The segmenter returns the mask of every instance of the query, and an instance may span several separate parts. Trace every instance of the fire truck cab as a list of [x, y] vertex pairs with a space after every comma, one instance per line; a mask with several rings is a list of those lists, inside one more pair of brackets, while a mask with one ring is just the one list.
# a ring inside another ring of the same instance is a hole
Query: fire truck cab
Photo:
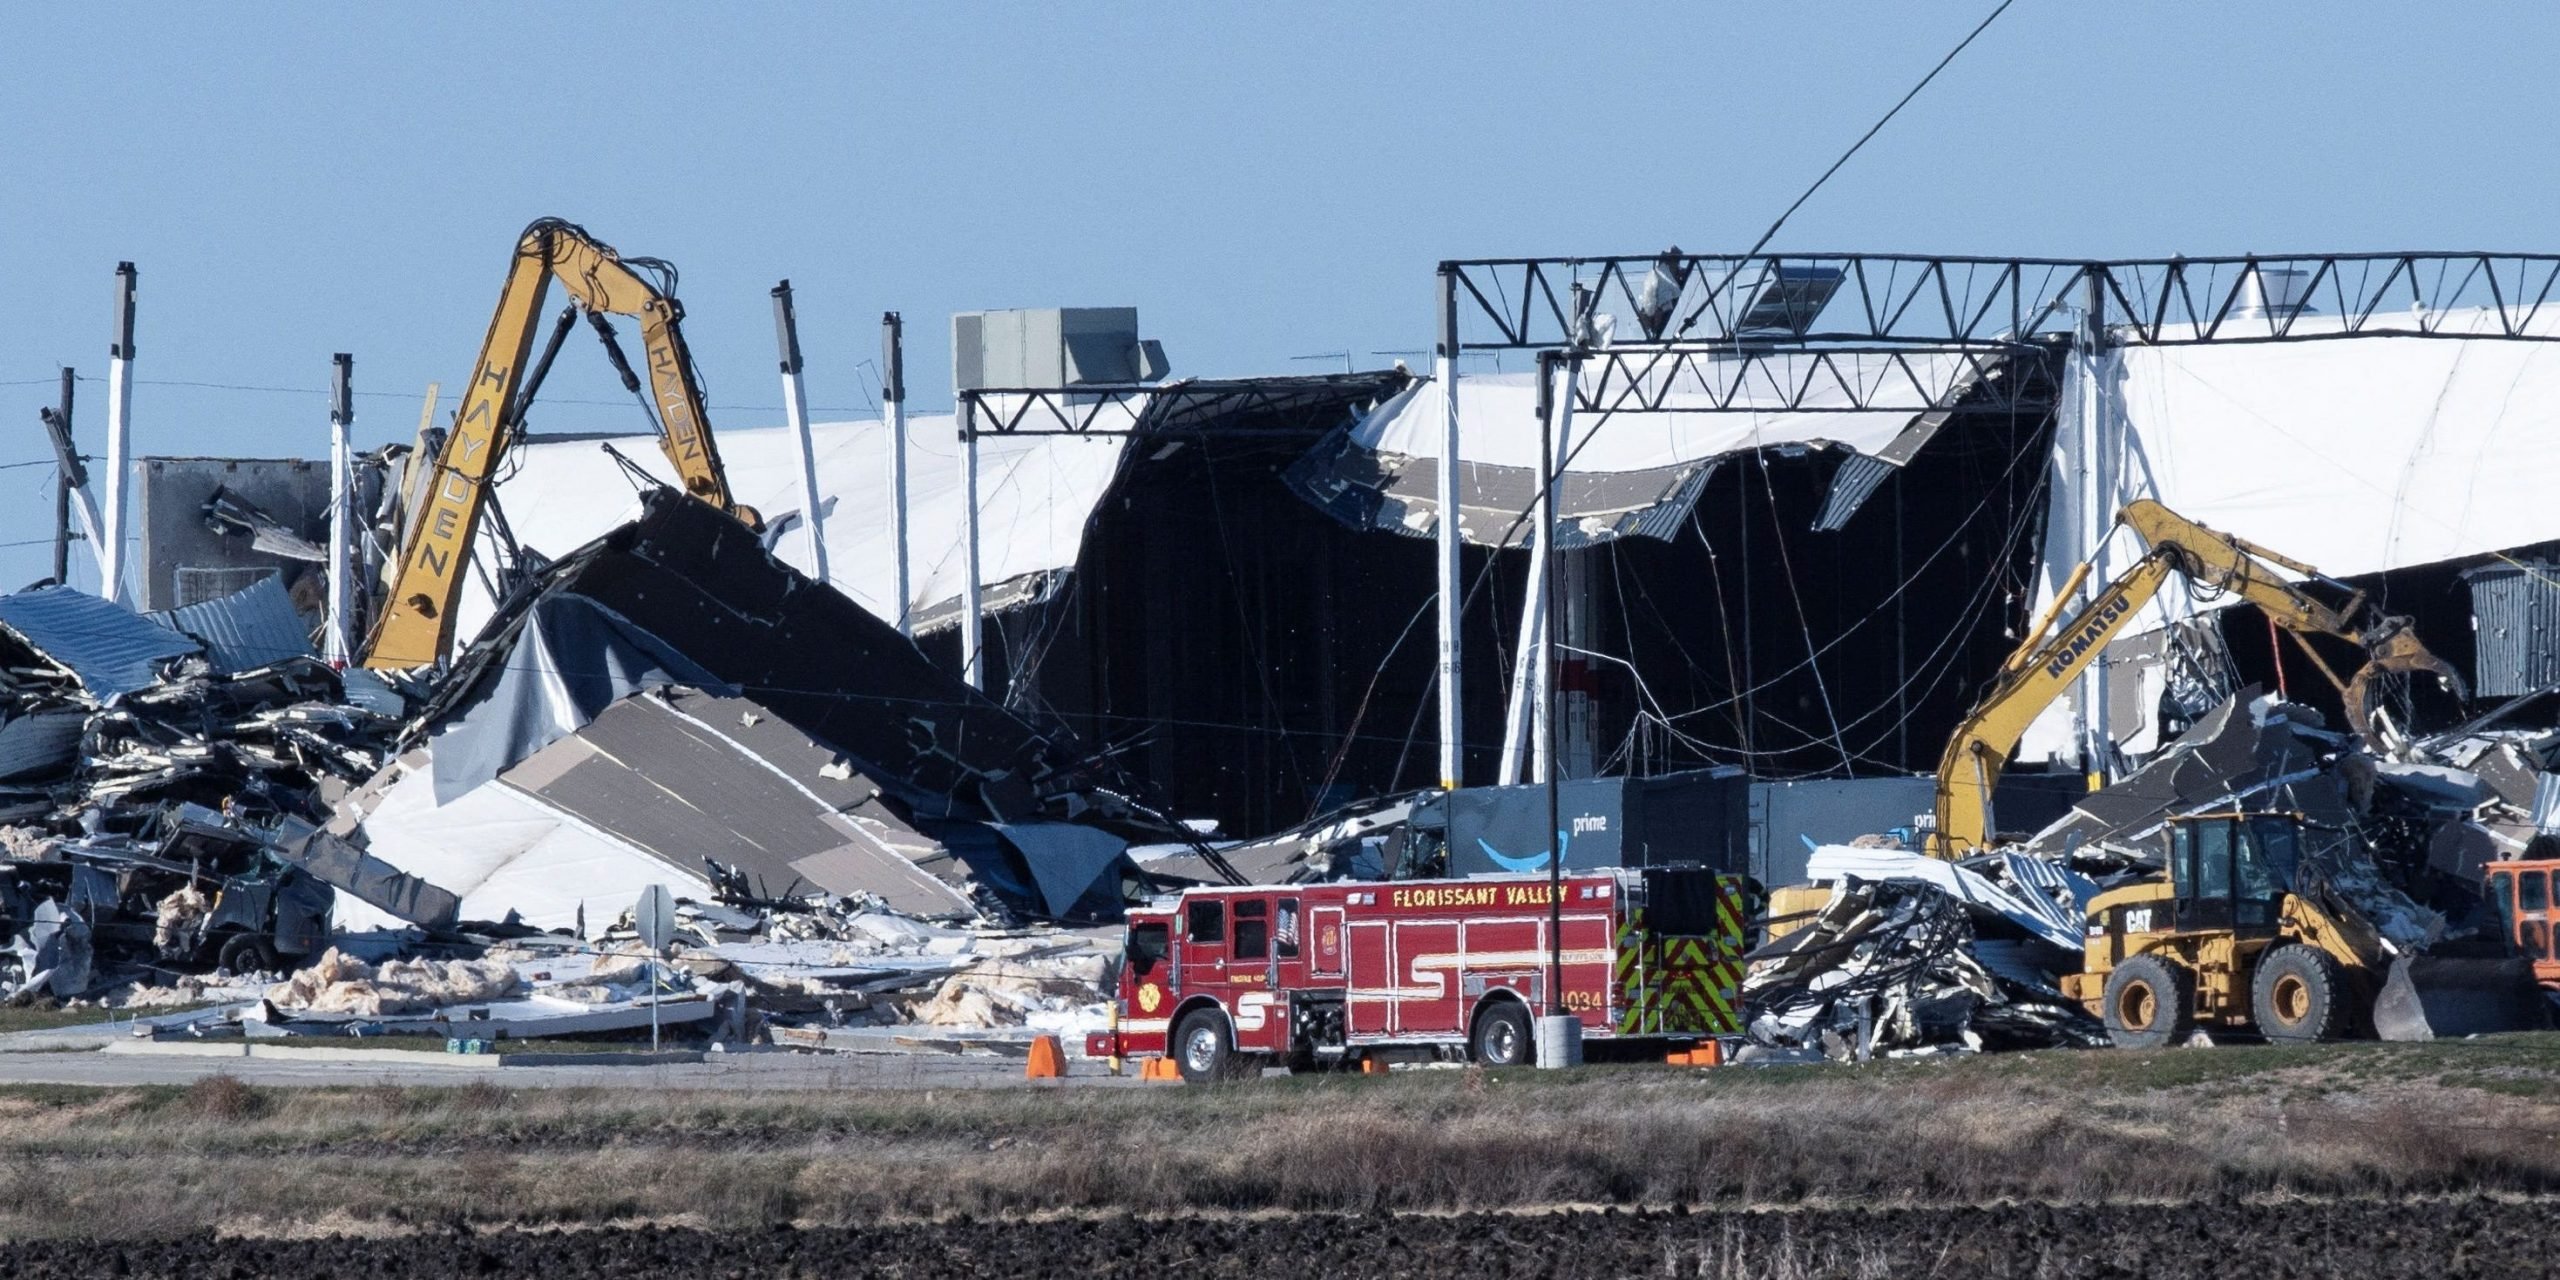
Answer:
[[[1554, 903], [1548, 878], [1532, 874], [1434, 881], [1346, 882], [1192, 890], [1129, 912], [1114, 1027], [1088, 1037], [1088, 1054], [1110, 1058], [1170, 1055], [1193, 1083], [1252, 1076], [1269, 1064], [1313, 1071], [1385, 1055], [1465, 1057], [1491, 1066], [1523, 1065], [1533, 1057], [1532, 1016], [1547, 1009]], [[1744, 919], [1742, 881], [1701, 867], [1666, 867], [1573, 873], [1561, 879], [1562, 1003], [1583, 1022], [1586, 1041], [1655, 1040], [1684, 1045], [1738, 1031]]]

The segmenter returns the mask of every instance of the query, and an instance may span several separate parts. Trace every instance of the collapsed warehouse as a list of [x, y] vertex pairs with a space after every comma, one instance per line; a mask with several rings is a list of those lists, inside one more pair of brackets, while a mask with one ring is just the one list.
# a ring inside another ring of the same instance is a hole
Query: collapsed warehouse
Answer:
[[[55, 585], [0, 599], [12, 660], [6, 761], [19, 989], [79, 997], [106, 978], [319, 965], [335, 976], [267, 1000], [267, 1024], [431, 1014], [432, 994], [386, 1006], [343, 995], [366, 956], [505, 954], [589, 995], [587, 1026], [628, 1024], [632, 976], [699, 989], [741, 981], [826, 1026], [890, 989], [946, 1007], [877, 1015], [1011, 1021], [1099, 996], [1098, 951], [1056, 927], [1108, 924], [1123, 904], [1185, 883], [1697, 863], [1778, 886], [1828, 885], [1781, 920], [1748, 989], [1765, 1048], [1828, 1055], [2104, 1040], [2065, 988], [2080, 911], [2149, 864], [2165, 820], [2214, 805], [2281, 803], [2357, 830], [2380, 873], [2361, 909], [2414, 927], [2409, 946], [2480, 929], [2482, 867], [2544, 848], [2558, 658], [2530, 465], [2477, 465], [2554, 369], [2548, 316], [2506, 303], [2554, 263], [2432, 258], [2119, 264], [1662, 258], [1452, 264], [1443, 282], [1476, 303], [1434, 372], [1134, 383], [1145, 356], [1076, 380], [1076, 342], [1045, 354], [1058, 386], [964, 385], [956, 415], [720, 433], [729, 483], [764, 517], [761, 534], [678, 494], [682, 476], [634, 439], [520, 437], [456, 611], [465, 648], [433, 676], [382, 678], [312, 657], [328, 627], [304, 569], [330, 541], [329, 511], [144, 483], [225, 549], [221, 565], [145, 558], [147, 616]], [[2347, 739], [2341, 691], [2315, 682], [2319, 649], [2181, 582], [2102, 650], [2096, 678], [2038, 722], [1997, 793], [1998, 864], [1921, 859], [1941, 751], [2038, 619], [2143, 554], [2109, 519], [2139, 496], [2301, 556], [2400, 616], [2467, 677], [2472, 698], [2396, 683], [2377, 743]], [[683, 975], [592, 952], [651, 884], [683, 900], [703, 952]], [[377, 505], [350, 539], [375, 573], [396, 559], [431, 439], [354, 468]], [[1023, 992], [954, 985], [977, 953], [1047, 962]], [[1532, 529], [1542, 435], [1567, 404], [1551, 535]], [[1579, 385], [1463, 362], [1570, 348]], [[1536, 777], [1554, 776], [1580, 840], [1546, 839]], [[1441, 508], [1444, 426], [1461, 440], [1454, 511]], [[891, 439], [904, 440], [897, 502], [874, 502]], [[445, 992], [485, 1003], [519, 984], [494, 972]], [[1012, 348], [978, 357], [984, 370], [1039, 365]], [[1531, 628], [1551, 573], [1556, 636]], [[2403, 459], [2377, 478], [2339, 458]], [[2351, 451], [2304, 444], [2361, 431]], [[1435, 658], [1433, 612], [1456, 642]]]

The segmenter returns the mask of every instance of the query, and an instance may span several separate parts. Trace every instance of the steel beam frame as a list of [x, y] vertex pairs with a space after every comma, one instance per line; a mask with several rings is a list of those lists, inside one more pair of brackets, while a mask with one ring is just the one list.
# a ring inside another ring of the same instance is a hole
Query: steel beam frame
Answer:
[[980, 436], [1042, 435], [1123, 436], [1200, 428], [1218, 420], [1242, 416], [1287, 415], [1340, 397], [1344, 384], [1375, 379], [1356, 376], [1340, 380], [1292, 380], [1274, 386], [1253, 380], [1192, 380], [1163, 384], [1087, 384], [1065, 387], [974, 388], [957, 394], [976, 409], [964, 418]]
[[2050, 408], [2050, 389], [2023, 375], [2021, 364], [2057, 354], [2054, 345], [2002, 342], [1950, 343], [1932, 346], [1867, 344], [1813, 347], [1681, 342], [1612, 347], [1575, 355], [1574, 412], [1608, 415], [1618, 412], [1930, 412], [1954, 407], [1959, 401], [1993, 412]]
[[[2025, 340], [2076, 329], [2092, 281], [2111, 344], [2129, 345], [2291, 341], [2380, 336], [2560, 341], [2560, 255], [2475, 252], [2402, 252], [2153, 259], [2093, 260], [1845, 253], [1455, 259], [1442, 265], [1457, 278], [1463, 350], [1533, 350], [1565, 347], [1598, 314], [1634, 320], [1640, 292], [1658, 264], [1674, 274], [1680, 289], [1659, 333], [1616, 332], [1619, 342], [1736, 341], [1735, 327], [1783, 270], [1837, 275], [1837, 291], [1799, 315], [1780, 304], [1780, 345], [1909, 344], [1932, 346]], [[1570, 298], [1577, 283], [1587, 300], [1578, 316]], [[2489, 318], [2485, 328], [2466, 327], [2474, 311]]]

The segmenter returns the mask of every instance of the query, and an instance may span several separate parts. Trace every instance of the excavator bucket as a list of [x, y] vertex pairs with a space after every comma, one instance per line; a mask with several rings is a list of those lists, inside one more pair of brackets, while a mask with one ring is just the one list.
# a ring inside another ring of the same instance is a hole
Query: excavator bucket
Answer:
[[2551, 1003], [2535, 980], [2529, 961], [2508, 959], [2406, 956], [2395, 959], [2373, 1009], [2375, 1035], [2386, 1041], [2420, 1041], [2498, 1032], [2541, 1029], [2551, 1025]]

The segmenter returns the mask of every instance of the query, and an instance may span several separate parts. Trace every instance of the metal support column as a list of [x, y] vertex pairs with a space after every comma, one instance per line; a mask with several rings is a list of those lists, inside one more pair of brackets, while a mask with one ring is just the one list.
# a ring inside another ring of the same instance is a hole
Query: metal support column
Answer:
[[1547, 784], [1561, 777], [1558, 767], [1557, 630], [1560, 623], [1558, 564], [1553, 540], [1558, 518], [1555, 491], [1560, 463], [1569, 453], [1574, 401], [1578, 391], [1578, 351], [1558, 358], [1541, 373], [1542, 397], [1552, 396], [1551, 404], [1541, 416], [1542, 436], [1537, 530], [1533, 545], [1539, 587], [1533, 602], [1539, 615], [1530, 703], [1536, 717], [1533, 778]]
[[351, 662], [357, 643], [352, 617], [352, 534], [356, 515], [353, 488], [351, 429], [353, 414], [351, 386], [352, 358], [350, 352], [333, 354], [333, 372], [329, 419], [331, 447], [331, 487], [327, 574], [327, 617], [324, 658], [341, 671]]
[[815, 469], [814, 443], [808, 418], [802, 366], [790, 281], [783, 279], [772, 290], [780, 368], [787, 425], [793, 433], [799, 453], [799, 472], [802, 519], [809, 575], [822, 584], [832, 583], [823, 531], [824, 512]]
[[964, 579], [960, 622], [964, 679], [974, 689], [984, 691], [982, 596], [980, 580], [979, 449], [975, 428], [977, 404], [974, 398], [965, 394], [958, 397], [959, 427], [962, 457], [964, 545]]
[[907, 431], [904, 408], [902, 324], [899, 312], [885, 312], [882, 321], [882, 382], [883, 412], [887, 438], [890, 529], [893, 563], [893, 591], [892, 620], [901, 634], [912, 635], [912, 585], [911, 581], [907, 465]]
[[[1542, 782], [1552, 776], [1554, 755], [1548, 747], [1553, 738], [1545, 718], [1555, 690], [1555, 648], [1548, 633], [1550, 577], [1560, 563], [1552, 553], [1553, 521], [1550, 485], [1541, 483], [1535, 526], [1530, 530], [1528, 560], [1497, 783], [1514, 786], [1523, 780], [1524, 756], [1529, 760], [1528, 780]], [[1552, 471], [1569, 452], [1573, 401], [1578, 389], [1577, 363], [1559, 360], [1551, 369], [1542, 361], [1536, 409], [1543, 432], [1554, 433], [1558, 452], [1541, 463]]]
[[85, 470], [78, 457], [72, 429], [77, 374], [73, 368], [65, 367], [60, 370], [58, 406], [42, 416], [57, 458], [57, 480], [55, 494], [53, 581], [59, 585], [69, 585], [69, 545], [73, 537], [72, 516], [74, 494], [85, 484]]
[[[1591, 654], [1599, 652], [1598, 574], [1594, 571], [1595, 561], [1606, 552], [1598, 546], [1558, 550], [1554, 564], [1558, 640], [1553, 646], [1550, 670], [1560, 714], [1555, 769], [1565, 779], [1594, 777], [1598, 765], [1597, 710], [1593, 693]], [[1577, 377], [1569, 364], [1565, 373], [1569, 384]]]
[[[1546, 1009], [1535, 1022], [1538, 1067], [1550, 1069], [1578, 1066], [1582, 1060], [1582, 1023], [1570, 1007], [1564, 983], [1563, 894], [1562, 881], [1566, 842], [1562, 827], [1559, 782], [1552, 767], [1543, 770], [1549, 851], [1549, 901]], [[1554, 382], [1557, 363], [1564, 363], [1567, 394], [1556, 398], [1541, 419], [1537, 516], [1541, 532], [1552, 530], [1555, 522], [1555, 462], [1563, 434], [1557, 420], [1569, 414], [1575, 365], [1578, 353], [1540, 352], [1539, 377], [1542, 399]], [[1539, 629], [1543, 637], [1555, 634], [1554, 575], [1551, 568], [1541, 575], [1547, 588], [1538, 596], [1538, 609], [1546, 615]], [[1555, 757], [1556, 707], [1542, 702], [1542, 754], [1550, 763]], [[1539, 667], [1549, 677], [1541, 682], [1545, 698], [1553, 698], [1552, 665], [1542, 651]], [[1552, 539], [1540, 538], [1537, 553], [1541, 558], [1553, 555]]]
[[1461, 615], [1462, 609], [1460, 499], [1460, 418], [1458, 388], [1457, 274], [1453, 264], [1443, 262], [1438, 270], [1439, 331], [1434, 372], [1445, 402], [1437, 487], [1437, 682], [1439, 701], [1439, 773], [1441, 787], [1452, 791], [1462, 784], [1463, 730], [1461, 674]]
[[[1516, 785], [1523, 781], [1531, 741], [1544, 728], [1535, 700], [1536, 681], [1533, 674], [1536, 656], [1543, 651], [1543, 610], [1538, 606], [1545, 596], [1546, 559], [1540, 535], [1532, 533], [1506, 708], [1505, 733], [1495, 780], [1497, 785]], [[1542, 388], [1540, 395], [1542, 410], [1548, 395]]]
[[119, 603], [127, 601], [124, 546], [127, 526], [127, 491], [130, 470], [129, 429], [132, 360], [134, 352], [134, 309], [137, 272], [132, 262], [120, 262], [116, 269], [116, 316], [108, 387], [106, 465], [103, 518], [97, 555], [101, 578], [100, 596]]
[[[2106, 553], [2115, 515], [2113, 442], [2108, 428], [2104, 390], [2105, 300], [2103, 272], [2093, 268], [2086, 273], [2083, 313], [2074, 356], [2079, 385], [2075, 408], [2078, 417], [2080, 550], [2082, 560], [2090, 565], [2089, 580], [2094, 591], [2113, 580]], [[2116, 757], [2109, 719], [2108, 670], [2103, 650], [2084, 672], [2078, 692], [2078, 710], [2083, 734], [2079, 744], [2084, 773], [2092, 791], [2106, 784]]]

